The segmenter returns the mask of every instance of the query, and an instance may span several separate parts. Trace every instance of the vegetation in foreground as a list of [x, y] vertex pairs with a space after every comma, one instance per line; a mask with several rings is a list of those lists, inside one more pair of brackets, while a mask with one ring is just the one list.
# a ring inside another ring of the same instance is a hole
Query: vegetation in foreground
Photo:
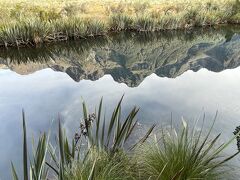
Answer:
[[123, 1], [119, 0], [115, 1], [111, 0], [98, 1], [94, 0], [84, 1], [80, 0], [74, 1], [70, 0], [44, 0], [40, 1], [20, 0], [15, 0], [11, 1], [5, 0], [0, 0], [0, 46], [17, 46], [36, 45], [44, 42], [46, 43], [54, 41], [65, 41], [70, 39], [85, 38], [88, 36], [94, 36], [103, 35], [110, 31], [132, 30], [141, 31], [153, 31], [171, 29], [186, 29], [196, 26], [209, 26], [219, 24], [226, 24], [231, 23], [238, 24], [240, 21], [240, 4], [239, 0], [195, 0], [187, 2], [182, 0], [153, 0], [147, 1], [129, 0]]
[[[85, 103], [83, 103], [83, 110], [84, 118], [80, 125], [80, 132], [75, 134], [73, 139], [69, 140], [59, 121], [59, 129], [57, 139], [57, 147], [53, 146], [49, 140], [50, 134], [44, 133], [39, 138], [36, 148], [33, 148], [32, 155], [29, 166], [27, 135], [24, 113], [23, 114], [23, 178], [18, 176], [13, 164], [12, 165], [12, 176], [14, 180], [22, 179], [41, 180], [51, 179], [66, 180], [106, 180], [151, 179], [172, 180], [195, 179], [226, 179], [227, 171], [227, 162], [237, 155], [239, 151], [231, 156], [224, 157], [222, 153], [225, 148], [239, 135], [239, 132], [235, 132], [235, 136], [228, 142], [219, 146], [218, 142], [220, 134], [213, 138], [211, 137], [211, 133], [215, 120], [207, 133], [204, 136], [203, 127], [197, 131], [196, 127], [190, 128], [187, 123], [183, 120], [181, 128], [177, 130], [172, 127], [163, 129], [153, 131], [155, 125], [149, 128], [145, 135], [134, 143], [131, 139], [137, 124], [136, 116], [138, 112], [138, 108], [134, 107], [124, 120], [122, 119], [121, 108], [122, 98], [114, 110], [109, 121], [106, 119], [102, 109], [102, 99], [99, 105], [97, 112], [89, 115]], [[149, 135], [154, 131], [154, 135]]]

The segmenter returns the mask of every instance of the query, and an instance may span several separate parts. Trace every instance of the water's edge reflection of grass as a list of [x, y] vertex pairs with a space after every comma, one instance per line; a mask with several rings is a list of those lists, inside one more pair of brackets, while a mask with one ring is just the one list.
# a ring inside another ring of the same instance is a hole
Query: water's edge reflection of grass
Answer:
[[119, 44], [124, 43], [128, 41], [132, 41], [136, 44], [148, 45], [148, 43], [160, 41], [166, 41], [170, 42], [175, 39], [179, 39], [184, 42], [190, 42], [195, 40], [199, 38], [206, 39], [215, 39], [219, 36], [225, 37], [228, 41], [236, 33], [240, 32], [239, 26], [218, 26], [220, 27], [198, 28], [193, 30], [187, 31], [183, 31], [149, 32], [130, 32], [112, 33], [108, 36], [92, 37], [85, 39], [75, 41], [61, 42], [57, 42], [47, 45], [40, 45], [36, 47], [18, 48], [0, 49], [0, 58], [9, 59], [10, 63], [14, 63], [18, 64], [32, 62], [36, 62], [43, 63], [48, 61], [52, 59], [54, 60], [58, 58], [62, 55], [74, 53], [81, 54], [89, 51], [90, 49], [98, 47], [104, 47], [110, 43]]
[[[145, 33], [128, 32], [116, 33], [110, 34], [112, 36], [92, 38], [84, 40], [63, 42], [49, 45], [41, 45], [35, 48], [18, 48], [0, 49], [0, 65], [1, 67], [10, 69], [15, 72], [22, 75], [30, 74], [43, 69], [50, 68], [55, 71], [64, 72], [68, 74], [74, 81], [78, 82], [83, 79], [89, 79], [94, 81], [106, 74], [110, 74], [117, 82], [123, 82], [131, 87], [136, 87], [142, 82], [144, 78], [154, 73], [161, 77], [175, 78], [188, 70], [192, 70], [195, 72], [204, 67], [210, 71], [219, 72], [225, 69], [230, 69], [238, 67], [239, 63], [237, 58], [239, 45], [238, 40], [239, 36], [238, 34], [239, 30], [238, 26], [223, 26], [218, 28], [195, 29], [194, 31], [180, 31]], [[217, 60], [215, 54], [221, 54], [217, 56]]]
[[[219, 146], [217, 143], [220, 137], [220, 134], [212, 139], [210, 135], [217, 117], [217, 113], [210, 128], [206, 134], [203, 131], [203, 125], [199, 131], [196, 126], [190, 127], [183, 119], [181, 128], [177, 131], [172, 125], [168, 128], [158, 128], [154, 125], [149, 128], [144, 136], [134, 142], [128, 143], [138, 125], [136, 118], [139, 109], [135, 106], [124, 120], [121, 115], [122, 98], [115, 108], [109, 120], [106, 119], [103, 109], [102, 99], [95, 113], [89, 113], [86, 104], [82, 103], [84, 117], [80, 125], [80, 130], [76, 133], [74, 139], [69, 139], [66, 135], [59, 120], [59, 123], [56, 148], [49, 141], [50, 133], [43, 133], [39, 138], [36, 146], [33, 150], [29, 168], [27, 136], [27, 131], [24, 112], [23, 113], [23, 172], [24, 180], [33, 179], [33, 180], [46, 179], [51, 175], [60, 180], [79, 180], [92, 179], [96, 180], [121, 179], [161, 179], [165, 180], [202, 179], [226, 179], [231, 173], [230, 169], [227, 162], [239, 154], [239, 150], [230, 156], [224, 156], [222, 153], [227, 146], [231, 143], [239, 136], [239, 131], [235, 132], [235, 136], [226, 143]], [[20, 179], [12, 163], [12, 174], [14, 180]]]

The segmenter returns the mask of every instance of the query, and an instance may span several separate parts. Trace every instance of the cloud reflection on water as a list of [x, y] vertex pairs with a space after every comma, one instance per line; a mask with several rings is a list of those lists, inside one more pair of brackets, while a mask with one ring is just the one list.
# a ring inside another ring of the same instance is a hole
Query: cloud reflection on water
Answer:
[[102, 96], [108, 111], [111, 110], [122, 95], [125, 94], [123, 112], [129, 110], [132, 106], [136, 105], [140, 107], [139, 119], [141, 123], [148, 123], [150, 124], [154, 122], [168, 124], [172, 111], [175, 123], [179, 122], [181, 115], [190, 121], [192, 121], [205, 112], [207, 116], [207, 123], [212, 120], [217, 109], [220, 113], [214, 131], [217, 133], [222, 132], [224, 140], [228, 139], [232, 134], [233, 129], [240, 124], [239, 118], [240, 116], [240, 84], [235, 82], [240, 82], [240, 68], [230, 70], [226, 70], [218, 73], [211, 72], [205, 69], [196, 72], [188, 71], [182, 75], [174, 79], [162, 78], [154, 74], [147, 77], [138, 87], [132, 88], [122, 83], [116, 83], [110, 75], [106, 75], [96, 81], [83, 80], [78, 83], [73, 81], [67, 74], [53, 71], [50, 69], [45, 69], [32, 74], [23, 76], [9, 70], [0, 70], [0, 80], [1, 84], [0, 93], [0, 142], [1, 146], [0, 151], [1, 160], [0, 165], [0, 176], [6, 179], [10, 176], [10, 161], [13, 160], [20, 168], [21, 158], [21, 142], [22, 138], [21, 121], [21, 109], [25, 108], [28, 128], [28, 134], [30, 137], [48, 129], [52, 119], [57, 119], [59, 112], [63, 118], [65, 126], [70, 134], [76, 130], [81, 116], [81, 108], [82, 98], [86, 101], [92, 111], [97, 104]]

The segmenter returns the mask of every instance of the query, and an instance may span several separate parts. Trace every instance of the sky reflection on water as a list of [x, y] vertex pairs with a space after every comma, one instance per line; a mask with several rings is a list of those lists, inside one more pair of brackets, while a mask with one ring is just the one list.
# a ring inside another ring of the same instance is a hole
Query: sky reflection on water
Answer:
[[[189, 71], [174, 79], [163, 78], [153, 74], [149, 76], [137, 87], [128, 87], [126, 84], [115, 82], [110, 75], [105, 75], [97, 81], [83, 80], [77, 82], [73, 81], [67, 74], [60, 72], [55, 72], [50, 69], [41, 70], [29, 75], [20, 75], [10, 70], [6, 69], [0, 70], [0, 80], [1, 84], [0, 93], [0, 143], [2, 147], [0, 149], [1, 160], [0, 165], [0, 176], [4, 178], [8, 177], [10, 173], [10, 159], [17, 163], [21, 161], [21, 143], [22, 139], [21, 118], [21, 111], [23, 107], [25, 109], [29, 136], [30, 137], [48, 129], [52, 119], [56, 120], [59, 113], [70, 136], [77, 129], [79, 121], [81, 118], [81, 108], [82, 98], [86, 101], [91, 111], [97, 105], [101, 97], [104, 97], [104, 102], [105, 108], [110, 111], [123, 94], [125, 94], [123, 106], [123, 111], [127, 113], [135, 104], [141, 108], [138, 117], [142, 124], [150, 124], [154, 123], [165, 124], [169, 124], [170, 115], [172, 112], [174, 123], [180, 122], [182, 116], [190, 122], [206, 113], [206, 123], [208, 127], [213, 119], [215, 112], [219, 111], [218, 119], [213, 132], [223, 134], [222, 139], [225, 140], [232, 136], [233, 129], [240, 124], [240, 90], [240, 72], [240, 68], [230, 70], [227, 70], [217, 73], [202, 69], [197, 72]], [[234, 145], [232, 150], [236, 149]]]

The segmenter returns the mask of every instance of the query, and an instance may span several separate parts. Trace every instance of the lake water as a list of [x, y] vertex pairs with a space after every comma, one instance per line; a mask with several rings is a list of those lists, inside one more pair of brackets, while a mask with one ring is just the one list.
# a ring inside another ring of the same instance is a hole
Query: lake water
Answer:
[[[155, 123], [169, 126], [172, 113], [174, 123], [179, 124], [183, 116], [190, 124], [199, 119], [206, 113], [205, 125], [209, 127], [217, 110], [219, 112], [217, 121], [213, 133], [222, 133], [222, 141], [227, 141], [231, 136], [236, 126], [240, 125], [240, 32], [240, 27], [201, 29], [191, 32], [134, 33], [133, 32], [114, 34], [108, 37], [101, 37], [93, 39], [65, 43], [53, 44], [46, 47], [42, 46], [37, 48], [5, 49], [0, 49], [0, 158], [0, 179], [9, 179], [10, 173], [10, 164], [11, 160], [21, 169], [22, 155], [22, 141], [21, 110], [25, 109], [29, 138], [49, 129], [51, 120], [57, 119], [59, 114], [70, 137], [78, 127], [82, 115], [81, 106], [82, 100], [86, 101], [92, 112], [102, 96], [104, 99], [104, 106], [107, 112], [111, 111], [124, 93], [123, 112], [127, 113], [135, 105], [141, 108], [138, 117], [140, 123], [147, 126]], [[231, 152], [236, 150], [235, 144], [227, 151]]]

